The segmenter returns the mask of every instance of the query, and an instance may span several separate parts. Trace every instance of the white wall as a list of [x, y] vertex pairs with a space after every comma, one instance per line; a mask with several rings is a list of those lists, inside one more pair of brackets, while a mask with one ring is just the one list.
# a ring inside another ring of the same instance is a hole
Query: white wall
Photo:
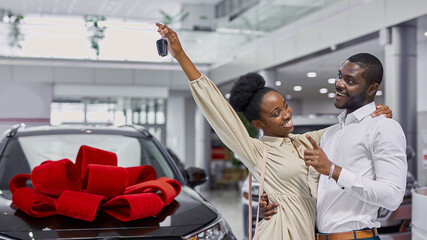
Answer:
[[[427, 156], [424, 155], [427, 154], [427, 66], [427, 37], [423, 37], [422, 41], [418, 41], [417, 46], [417, 113], [417, 155], [416, 159], [417, 163], [417, 179], [421, 187], [422, 186], [427, 186]], [[423, 29], [420, 28], [419, 34], [423, 34], [423, 32], [427, 31], [427, 25], [424, 25]]]
[[427, 56], [427, 41], [422, 41], [424, 42], [418, 42], [417, 65], [417, 80], [418, 78], [417, 85], [417, 110], [418, 112], [427, 111]]
[[52, 100], [53, 90], [52, 84], [34, 83], [20, 83], [4, 82], [4, 77], [0, 83], [0, 132], [2, 133], [9, 128], [14, 125], [21, 122], [25, 123], [28, 126], [46, 124], [50, 124], [50, 105]]

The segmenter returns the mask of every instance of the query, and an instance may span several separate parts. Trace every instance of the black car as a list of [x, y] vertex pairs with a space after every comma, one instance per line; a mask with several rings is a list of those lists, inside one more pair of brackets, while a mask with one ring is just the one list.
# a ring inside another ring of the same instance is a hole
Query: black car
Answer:
[[[19, 125], [6, 132], [0, 144], [0, 239], [55, 239], [59, 238], [80, 239], [128, 238], [151, 239], [235, 239], [231, 229], [218, 211], [205, 199], [194, 190], [194, 186], [202, 184], [207, 179], [203, 169], [191, 168], [181, 171], [166, 148], [155, 139], [150, 133], [140, 126], [104, 127], [72, 126], [48, 126], [28, 128]], [[96, 216], [95, 220], [90, 222], [60, 215], [38, 218], [31, 217], [12, 204], [9, 182], [15, 175], [23, 173], [30, 174], [33, 168], [48, 160], [57, 160], [67, 158], [74, 161], [81, 145], [86, 145], [96, 148], [116, 153], [118, 160], [118, 166], [127, 167], [146, 165], [151, 165], [156, 171], [158, 177], [166, 177], [174, 179], [180, 182], [182, 186], [181, 192], [170, 205], [164, 207], [161, 213], [154, 216], [127, 222], [123, 222], [101, 211]]]

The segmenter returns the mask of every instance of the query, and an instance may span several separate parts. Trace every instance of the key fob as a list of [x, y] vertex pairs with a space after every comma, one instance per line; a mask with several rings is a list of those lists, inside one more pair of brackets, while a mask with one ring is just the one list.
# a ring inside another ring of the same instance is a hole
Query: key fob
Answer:
[[163, 38], [160, 39], [156, 41], [156, 42], [158, 54], [163, 57], [167, 55], [168, 53], [167, 44], [167, 40]]

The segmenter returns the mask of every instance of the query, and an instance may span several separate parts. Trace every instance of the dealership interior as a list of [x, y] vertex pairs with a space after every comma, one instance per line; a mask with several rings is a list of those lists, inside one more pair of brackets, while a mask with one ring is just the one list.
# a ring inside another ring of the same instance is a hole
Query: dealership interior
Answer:
[[268, 86], [278, 91], [292, 108], [295, 126], [328, 126], [337, 122], [337, 116], [343, 111], [334, 107], [336, 77], [340, 65], [353, 54], [365, 52], [376, 56], [384, 65], [384, 78], [376, 94], [375, 102], [387, 105], [393, 111], [393, 119], [400, 123], [406, 136], [408, 171], [416, 185], [411, 191], [421, 199], [406, 212], [405, 226], [384, 234], [381, 239], [411, 239], [427, 239], [426, 215], [413, 213], [427, 213], [427, 190], [423, 194], [413, 191], [427, 186], [427, 43], [427, 0], [422, 0], [146, 0], [0, 0], [0, 118], [0, 131], [7, 133], [10, 128], [22, 122], [27, 128], [45, 125], [80, 125], [103, 126], [142, 125], [163, 145], [172, 151], [185, 167], [197, 167], [205, 170], [207, 181], [195, 189], [216, 207], [226, 219], [237, 239], [247, 239], [242, 190], [248, 171], [237, 158], [221, 141], [204, 117], [193, 98], [187, 78], [177, 61], [169, 54], [163, 57], [157, 53], [156, 42], [160, 37], [155, 22], [166, 24], [178, 34], [183, 48], [200, 72], [212, 79], [225, 98], [229, 100], [231, 87], [240, 76], [249, 72], [258, 72], [265, 78]]

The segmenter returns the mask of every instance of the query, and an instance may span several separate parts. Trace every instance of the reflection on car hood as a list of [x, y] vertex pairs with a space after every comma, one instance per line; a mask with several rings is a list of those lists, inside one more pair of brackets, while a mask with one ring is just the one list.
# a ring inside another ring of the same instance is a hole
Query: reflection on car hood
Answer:
[[158, 216], [146, 218], [129, 222], [122, 222], [101, 211], [98, 214], [95, 222], [88, 222], [59, 215], [42, 218], [34, 218], [29, 216], [20, 210], [15, 210], [11, 203], [11, 193], [4, 190], [0, 196], [0, 239], [3, 235], [21, 239], [72, 238], [93, 238], [116, 237], [122, 238], [139, 236], [142, 237], [162, 237], [162, 239], [176, 239], [170, 236], [182, 236], [192, 232], [211, 222], [217, 218], [218, 214], [209, 203], [204, 200], [200, 195], [190, 188], [183, 186], [182, 191], [171, 204], [164, 208]]

